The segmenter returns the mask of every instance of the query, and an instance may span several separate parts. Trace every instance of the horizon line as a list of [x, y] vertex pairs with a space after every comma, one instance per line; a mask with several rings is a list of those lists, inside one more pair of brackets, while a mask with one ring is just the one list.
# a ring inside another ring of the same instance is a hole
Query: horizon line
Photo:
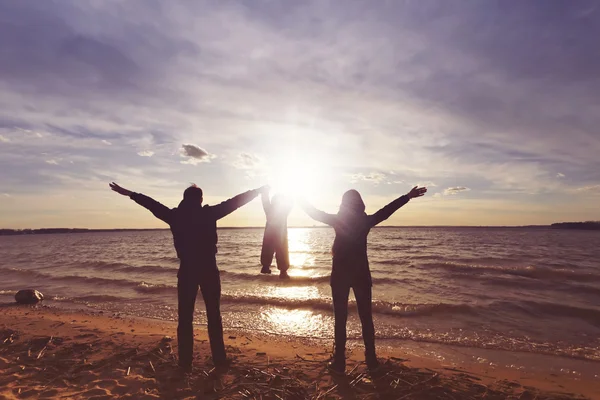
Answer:
[[[390, 228], [479, 228], [513, 228], [536, 227], [551, 227], [552, 224], [531, 224], [527, 225], [390, 225], [376, 226], [372, 229], [383, 228], [385, 229]], [[98, 231], [120, 231], [129, 230], [133, 231], [154, 230], [169, 230], [169, 227], [159, 228], [88, 228], [78, 227], [74, 228], [60, 227], [46, 227], [44, 228], [0, 228], [0, 231], [10, 230], [14, 231], [37, 230], [75, 230]], [[217, 227], [217, 229], [264, 229], [266, 226], [224, 226], [222, 227]], [[332, 228], [327, 225], [315, 225], [305, 226], [288, 226], [288, 228], [304, 229], [311, 228]]]

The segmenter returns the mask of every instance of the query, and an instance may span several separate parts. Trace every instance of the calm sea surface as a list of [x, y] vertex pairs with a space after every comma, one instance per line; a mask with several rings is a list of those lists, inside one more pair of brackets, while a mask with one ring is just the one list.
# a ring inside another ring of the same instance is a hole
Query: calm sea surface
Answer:
[[[517, 228], [375, 228], [369, 236], [369, 253], [374, 281], [374, 315], [379, 344], [408, 340], [558, 355], [600, 361], [600, 232]], [[176, 320], [176, 272], [178, 265], [169, 231], [67, 234], [0, 237], [0, 301], [9, 303], [16, 290], [29, 287], [38, 289], [54, 302], [167, 320]], [[333, 230], [326, 228], [291, 228], [289, 234], [292, 280], [280, 281], [277, 276], [259, 275], [259, 261], [262, 229], [220, 229], [218, 259], [223, 289], [222, 308], [225, 327], [260, 331], [273, 334], [332, 339], [333, 320], [329, 282]], [[350, 337], [360, 339], [360, 324], [353, 308], [348, 327]], [[197, 323], [205, 323], [204, 307], [199, 299], [196, 316]]]

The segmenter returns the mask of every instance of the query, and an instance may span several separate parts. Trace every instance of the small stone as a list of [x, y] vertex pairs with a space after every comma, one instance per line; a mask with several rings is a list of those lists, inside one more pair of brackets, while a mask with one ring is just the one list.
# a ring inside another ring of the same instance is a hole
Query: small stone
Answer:
[[15, 295], [15, 299], [17, 303], [22, 304], [34, 304], [45, 299], [42, 293], [34, 289], [26, 289], [18, 291]]

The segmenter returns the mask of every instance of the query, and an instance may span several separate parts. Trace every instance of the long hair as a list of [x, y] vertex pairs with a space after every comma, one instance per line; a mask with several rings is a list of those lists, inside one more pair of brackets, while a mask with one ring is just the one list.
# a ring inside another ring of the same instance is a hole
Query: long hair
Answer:
[[365, 214], [365, 204], [360, 194], [357, 190], [352, 189], [347, 191], [343, 194], [338, 214]]

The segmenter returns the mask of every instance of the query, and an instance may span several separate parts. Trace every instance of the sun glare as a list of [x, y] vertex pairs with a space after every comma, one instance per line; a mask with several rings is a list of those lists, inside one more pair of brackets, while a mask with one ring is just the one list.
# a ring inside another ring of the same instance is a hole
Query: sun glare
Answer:
[[328, 176], [328, 169], [315, 163], [315, 162], [309, 159], [300, 159], [296, 157], [292, 157], [273, 166], [270, 179], [270, 184], [274, 193], [279, 193], [294, 197], [301, 196], [310, 196], [315, 194], [325, 178]]

